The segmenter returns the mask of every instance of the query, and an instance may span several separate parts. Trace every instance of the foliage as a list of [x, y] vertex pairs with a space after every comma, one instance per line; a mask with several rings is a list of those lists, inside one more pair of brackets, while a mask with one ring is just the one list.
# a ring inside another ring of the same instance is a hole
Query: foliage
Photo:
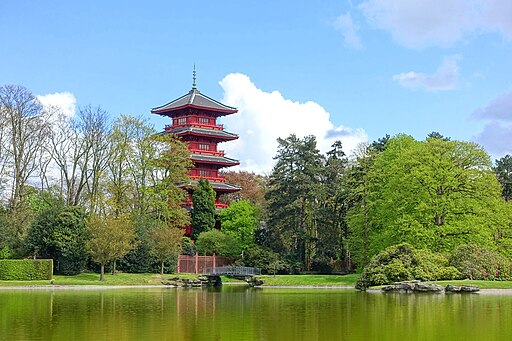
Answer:
[[53, 259], [38, 259], [36, 260], [0, 260], [0, 280], [15, 280], [19, 281], [32, 280], [48, 280], [52, 279], [53, 273]]
[[366, 172], [365, 184], [360, 205], [351, 211], [348, 224], [355, 233], [355, 241], [366, 240], [367, 254], [371, 256], [391, 245], [402, 242], [407, 242], [419, 248], [425, 248], [434, 251], [451, 251], [458, 245], [472, 242], [489, 246], [495, 242], [493, 236], [494, 230], [507, 224], [506, 217], [503, 212], [499, 185], [491, 171], [489, 157], [481, 147], [473, 143], [430, 138], [423, 142], [416, 141], [409, 136], [401, 135], [388, 140], [385, 151], [377, 155]]
[[193, 256], [195, 255], [197, 251], [197, 247], [196, 246], [190, 238], [186, 236], [182, 236], [182, 253], [180, 254], [186, 255]]
[[494, 170], [499, 181], [502, 186], [502, 195], [505, 200], [508, 201], [512, 200], [512, 156], [507, 154], [503, 157], [495, 161], [495, 165]]
[[213, 229], [215, 225], [215, 202], [216, 194], [208, 180], [200, 178], [193, 192], [192, 199], [193, 204], [192, 215], [192, 239], [197, 239], [201, 233]]
[[259, 224], [256, 207], [247, 200], [239, 200], [231, 203], [229, 207], [219, 212], [219, 216], [221, 223], [221, 228], [222, 232], [235, 238], [238, 242], [242, 250], [247, 250], [255, 245], [255, 231]]
[[4, 245], [0, 250], [0, 260], [3, 259], [9, 259], [11, 257], [11, 253], [9, 247], [6, 245]]
[[161, 267], [160, 273], [163, 275], [164, 271], [164, 263], [169, 260], [172, 264], [176, 263], [182, 249], [182, 244], [183, 230], [179, 228], [169, 227], [164, 224], [159, 225], [149, 231], [149, 243], [151, 247], [151, 253], [160, 261]]
[[261, 269], [263, 274], [274, 274], [279, 273], [283, 270], [285, 270], [287, 266], [286, 262], [281, 259], [280, 255], [268, 248], [260, 246], [255, 246], [243, 252], [243, 258], [236, 262], [242, 266], [246, 266], [255, 267]]
[[242, 200], [248, 200], [256, 207], [258, 211], [263, 212], [265, 207], [265, 198], [266, 184], [268, 180], [267, 176], [246, 171], [241, 170], [237, 171], [224, 171], [220, 174], [225, 177], [227, 182], [241, 187], [240, 191], [234, 193], [230, 193], [223, 196], [227, 203], [230, 204], [235, 201]]
[[213, 228], [212, 230], [201, 233], [196, 241], [197, 250], [198, 254], [203, 255], [211, 255], [215, 254], [219, 256], [223, 256], [229, 258], [235, 259], [239, 258], [242, 251], [239, 244], [234, 237], [230, 236], [219, 231]]
[[89, 236], [87, 243], [87, 249], [92, 259], [101, 266], [100, 281], [104, 281], [104, 265], [108, 262], [120, 259], [132, 249], [135, 247], [135, 230], [133, 224], [127, 219], [123, 217], [114, 217], [110, 216], [105, 218], [101, 218], [94, 214], [87, 220], [87, 229]]
[[512, 262], [502, 255], [496, 252], [474, 244], [459, 245], [450, 255], [449, 260], [450, 264], [459, 270], [463, 278], [467, 278], [471, 280], [512, 280]]
[[390, 246], [372, 258], [369, 263], [365, 268], [357, 283], [356, 288], [363, 290], [370, 286], [389, 284], [396, 282], [417, 279], [427, 281], [438, 280], [455, 279], [460, 276], [459, 272], [454, 267], [448, 266], [448, 259], [441, 255], [433, 253], [427, 250], [419, 250], [406, 243]]
[[324, 160], [316, 146], [316, 140], [314, 136], [307, 136], [301, 139], [292, 134], [286, 139], [278, 139], [278, 152], [275, 158], [276, 163], [270, 176], [266, 196], [268, 203], [268, 235], [266, 245], [289, 258], [292, 262], [297, 263], [303, 268], [310, 270], [311, 262], [317, 252], [319, 231], [318, 212], [322, 199], [320, 175]]
[[60, 204], [57, 204], [41, 209], [29, 230], [26, 240], [27, 251], [35, 257], [50, 258], [54, 259], [55, 272], [59, 274], [69, 275], [76, 274], [85, 269], [87, 258], [87, 253], [85, 247], [86, 234], [85, 223], [85, 214], [82, 208], [78, 207], [67, 207]]

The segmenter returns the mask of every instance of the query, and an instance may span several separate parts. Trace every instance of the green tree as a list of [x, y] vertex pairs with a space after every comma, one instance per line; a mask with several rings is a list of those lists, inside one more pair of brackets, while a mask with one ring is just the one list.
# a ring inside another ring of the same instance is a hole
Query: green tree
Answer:
[[157, 258], [160, 263], [160, 275], [164, 274], [164, 263], [172, 260], [175, 264], [182, 249], [182, 244], [183, 230], [179, 228], [168, 227], [166, 224], [161, 224], [150, 230], [149, 237], [151, 249], [151, 253]]
[[86, 268], [87, 254], [85, 246], [86, 237], [85, 218], [84, 210], [80, 207], [68, 207], [61, 204], [56, 205], [43, 208], [37, 215], [28, 232], [26, 240], [27, 251], [35, 257], [42, 258], [50, 258], [54, 259], [54, 264], [55, 272], [59, 274], [70, 275], [79, 273]]
[[218, 230], [213, 229], [201, 233], [196, 240], [197, 252], [203, 255], [210, 255], [217, 254], [215, 255], [236, 259], [240, 257], [242, 251], [239, 244], [235, 238], [226, 234], [225, 234]]
[[319, 229], [318, 214], [321, 196], [321, 170], [325, 160], [316, 147], [316, 140], [314, 136], [307, 136], [301, 139], [292, 134], [286, 139], [278, 139], [278, 151], [276, 157], [276, 163], [270, 176], [266, 196], [268, 203], [268, 229], [269, 233], [267, 243], [271, 248], [280, 253], [284, 253], [291, 261], [300, 263], [302, 268], [310, 270], [312, 260], [317, 252]]
[[243, 251], [247, 250], [255, 245], [255, 231], [258, 227], [259, 223], [256, 207], [247, 200], [239, 200], [231, 203], [229, 207], [219, 212], [219, 216], [221, 223], [221, 229], [224, 233], [233, 237], [237, 240]]
[[481, 147], [473, 143], [430, 138], [423, 142], [416, 141], [409, 136], [401, 135], [387, 141], [386, 150], [379, 154], [368, 173], [368, 183], [364, 209], [368, 213], [363, 217], [368, 220], [368, 225], [369, 254], [373, 255], [391, 245], [402, 242], [407, 242], [418, 248], [426, 248], [436, 252], [453, 250], [455, 246], [470, 242], [482, 245], [493, 245], [496, 225], [501, 226], [505, 221], [500, 212], [503, 207], [501, 202], [499, 185], [492, 173], [489, 157]]
[[215, 226], [215, 202], [216, 194], [208, 180], [200, 178], [193, 192], [192, 197], [193, 206], [192, 213], [192, 239], [197, 239], [202, 232], [212, 230]]
[[134, 247], [135, 235], [135, 231], [134, 227], [126, 217], [115, 217], [111, 216], [102, 218], [94, 214], [87, 220], [87, 229], [89, 237], [86, 243], [88, 252], [92, 259], [100, 265], [100, 281], [104, 281], [104, 271], [106, 263], [120, 259]]
[[507, 154], [503, 157], [495, 161], [495, 165], [494, 170], [499, 181], [502, 186], [502, 196], [506, 201], [510, 201], [512, 198], [512, 156]]

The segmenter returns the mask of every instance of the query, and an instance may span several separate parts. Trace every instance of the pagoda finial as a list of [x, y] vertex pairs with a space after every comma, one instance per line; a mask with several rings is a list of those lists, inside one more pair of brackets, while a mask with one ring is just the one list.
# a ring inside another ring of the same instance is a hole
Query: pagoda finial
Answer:
[[195, 89], [196, 89], [196, 67], [194, 62], [193, 75], [193, 81], [192, 88]]

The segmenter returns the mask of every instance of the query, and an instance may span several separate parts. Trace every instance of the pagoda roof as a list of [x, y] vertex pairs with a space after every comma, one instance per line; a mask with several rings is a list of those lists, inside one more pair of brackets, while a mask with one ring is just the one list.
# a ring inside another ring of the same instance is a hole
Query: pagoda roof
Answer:
[[238, 139], [238, 135], [233, 133], [228, 132], [223, 130], [218, 130], [189, 126], [185, 127], [181, 127], [165, 130], [165, 133], [173, 134], [181, 136], [186, 135], [191, 135], [212, 137], [217, 138], [220, 140], [233, 140]]
[[[238, 191], [242, 188], [241, 187], [227, 183], [223, 182], [217, 182], [209, 181], [210, 184], [214, 190], [221, 192], [234, 192]], [[178, 186], [183, 187], [197, 187], [198, 180], [193, 180], [187, 183], [183, 183]]]
[[220, 116], [231, 114], [237, 112], [236, 108], [228, 106], [203, 94], [194, 87], [186, 94], [164, 105], [152, 109], [150, 113], [171, 116], [173, 112], [179, 111], [181, 109], [188, 107], [204, 109], [215, 112]]
[[238, 165], [240, 161], [222, 156], [211, 155], [199, 154], [192, 154], [191, 156], [191, 160], [196, 163], [202, 163], [217, 164], [222, 167]]

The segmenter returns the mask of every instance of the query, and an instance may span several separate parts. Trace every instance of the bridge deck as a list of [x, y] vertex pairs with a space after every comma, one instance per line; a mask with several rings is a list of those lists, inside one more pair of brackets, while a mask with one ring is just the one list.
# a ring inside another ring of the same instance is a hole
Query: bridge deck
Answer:
[[221, 266], [223, 267], [206, 268], [205, 274], [213, 275], [218, 276], [224, 275], [231, 276], [250, 276], [261, 275], [261, 269], [252, 267], [232, 266]]

